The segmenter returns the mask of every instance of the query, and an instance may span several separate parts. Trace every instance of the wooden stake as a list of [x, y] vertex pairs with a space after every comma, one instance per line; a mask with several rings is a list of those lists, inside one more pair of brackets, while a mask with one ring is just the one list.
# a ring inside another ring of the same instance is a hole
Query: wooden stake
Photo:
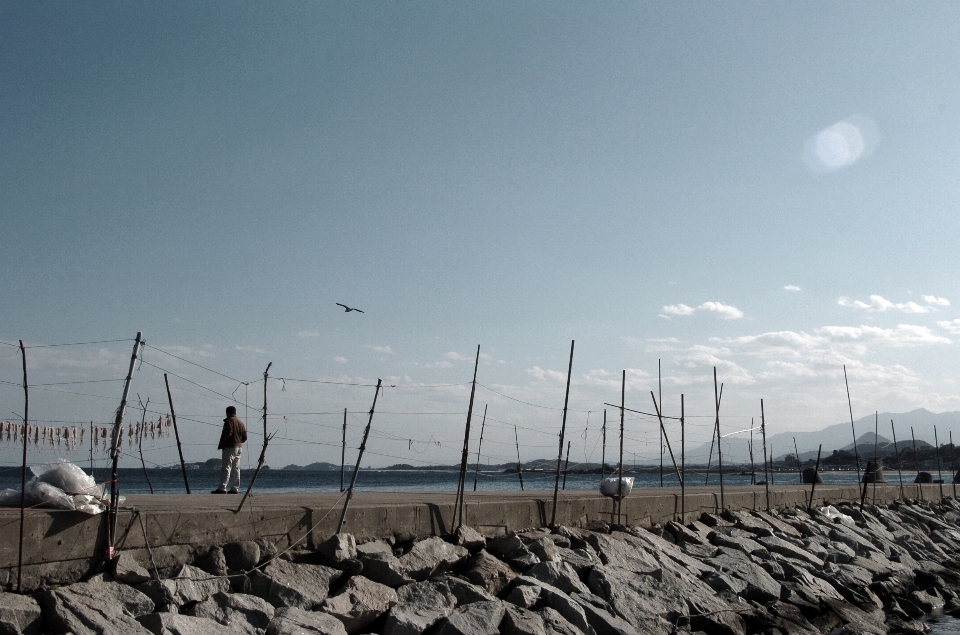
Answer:
[[515, 438], [517, 453], [517, 472], [520, 485], [521, 491], [524, 491], [524, 486], [522, 474], [522, 467], [520, 455], [518, 437], [517, 432], [517, 428], [515, 425]]
[[799, 457], [799, 453], [798, 451], [795, 437], [793, 437], [793, 441], [795, 448], [795, 459], [797, 463], [799, 483], [802, 484], [802, 475], [803, 469]]
[[[712, 457], [714, 446], [717, 441], [717, 436], [712, 434], [711, 439], [711, 445], [710, 452], [708, 456], [708, 461], [705, 478], [704, 486], [708, 485], [709, 475], [712, 462]], [[723, 386], [721, 383], [718, 403], [722, 398], [722, 394]], [[716, 399], [716, 392], [715, 397]]]
[[555, 484], [553, 496], [553, 505], [551, 513], [551, 518], [550, 527], [555, 528], [559, 484], [560, 482], [560, 467], [565, 437], [565, 430], [568, 407], [574, 349], [575, 340], [571, 340], [571, 345], [564, 405], [562, 419], [562, 423], [560, 435]]
[[819, 469], [820, 459], [822, 448], [822, 444], [820, 444], [818, 450], [816, 465], [814, 475], [812, 482], [810, 498], [807, 511], [810, 512], [812, 508], [814, 497], [815, 488], [818, 476]]
[[369, 414], [368, 422], [365, 429], [355, 466], [344, 504], [338, 524], [336, 534], [340, 534], [343, 528], [348, 507], [352, 497], [357, 477], [365, 447], [371, 427], [376, 404], [381, 385], [381, 379], [378, 378], [374, 399]]
[[751, 466], [751, 485], [756, 485], [755, 472], [754, 452], [753, 451], [754, 447], [753, 436], [754, 420], [752, 416], [751, 421], [751, 426], [749, 448], [749, 455]]
[[[660, 487], [664, 486], [663, 462], [664, 436], [664, 431], [661, 419], [660, 438], [660, 471], [659, 469], [660, 477]], [[658, 358], [658, 394], [660, 403], [662, 404], [662, 388], [661, 365], [661, 360]]]
[[874, 456], [873, 486], [872, 490], [873, 504], [876, 505], [876, 484], [878, 479], [877, 474], [880, 465], [878, 461], [878, 411], [875, 411], [875, 433]]
[[457, 495], [455, 499], [454, 514], [457, 519], [458, 526], [462, 526], [463, 522], [463, 509], [464, 489], [469, 449], [469, 440], [476, 385], [476, 379], [479, 361], [480, 347], [478, 344], [474, 372], [467, 416], [458, 482], [458, 488]]
[[142, 333], [138, 331], [135, 341], [128, 371], [124, 384], [120, 405], [117, 410], [114, 425], [111, 454], [112, 461], [111, 480], [111, 496], [110, 507], [108, 511], [108, 524], [106, 557], [108, 561], [113, 559], [115, 546], [116, 528], [119, 505], [118, 465], [120, 450], [121, 429], [136, 360], [141, 346]]
[[602, 449], [601, 472], [601, 481], [603, 481], [605, 474], [605, 455], [606, 435], [607, 413], [605, 408], [603, 412], [604, 420], [603, 418], [602, 437]]
[[187, 495], [191, 493], [190, 487], [188, 481], [187, 473], [183, 456], [181, 442], [178, 431], [178, 425], [167, 375], [165, 372], [164, 377], [171, 415], [182, 471], [186, 491]]
[[473, 491], [477, 490], [478, 477], [479, 473], [481, 457], [481, 451], [483, 436], [485, 428], [485, 422], [487, 411], [488, 404], [485, 404], [484, 414], [482, 422], [480, 439], [478, 445], [477, 457], [477, 461], [475, 473], [475, 480], [473, 486]]
[[650, 392], [654, 405], [656, 414], [658, 418], [661, 435], [661, 438], [665, 440], [678, 480], [682, 481], [682, 477], [670, 445], [669, 439], [667, 433], [666, 433], [660, 408], [654, 395], [653, 391]]
[[624, 431], [625, 413], [625, 369], [622, 372], [622, 381], [620, 417], [620, 446], [618, 468], [618, 485], [617, 494], [615, 499], [618, 508], [617, 513], [618, 524], [622, 524], [622, 504], [623, 464]]
[[342, 453], [341, 460], [340, 483], [340, 492], [344, 491], [345, 456], [346, 444], [347, 413], [347, 408], [344, 408], [344, 412], [342, 432]]
[[565, 490], [566, 481], [567, 479], [569, 460], [569, 456], [572, 442], [568, 440], [567, 445], [566, 457], [563, 470], [563, 476], [562, 489]]
[[[866, 482], [866, 478], [863, 479], [862, 488], [860, 506], [860, 511], [862, 515], [868, 483]], [[866, 472], [869, 473], [872, 465], [872, 461], [868, 461]]]
[[896, 459], [898, 473], [900, 485], [900, 499], [904, 498], [904, 492], [901, 466], [899, 456], [898, 446], [896, 436], [894, 424], [893, 420], [891, 418], [891, 426], [895, 449], [895, 461]]
[[952, 437], [952, 430], [948, 433], [950, 434], [951, 458], [952, 486], [953, 484], [953, 496], [956, 500], [956, 478], [955, 455], [955, 448], [953, 444]]
[[846, 389], [848, 400], [848, 407], [849, 411], [855, 456], [856, 466], [859, 482], [861, 478], [861, 475], [859, 461], [859, 456], [857, 446], [857, 440], [854, 423], [852, 412], [852, 404], [850, 396], [849, 385], [845, 365], [843, 367]]
[[236, 513], [240, 512], [247, 498], [251, 493], [257, 478], [264, 464], [266, 451], [270, 440], [273, 437], [267, 433], [267, 423], [268, 407], [267, 398], [268, 374], [273, 362], [269, 362], [264, 372], [263, 377], [264, 388], [263, 389], [263, 438], [264, 440], [257, 467], [245, 493], [238, 506]]
[[20, 339], [19, 346], [22, 358], [24, 401], [24, 427], [22, 460], [21, 481], [20, 519], [19, 532], [18, 562], [17, 579], [17, 593], [22, 593], [22, 573], [23, 541], [25, 518], [25, 493], [27, 462], [28, 435], [26, 431], [29, 420], [29, 401], [27, 369], [24, 344]]
[[770, 445], [770, 478], [771, 484], [775, 484], [774, 481], [774, 467], [775, 463], [774, 458], [774, 453], [772, 443]]
[[685, 525], [685, 418], [684, 395], [681, 393], [681, 414], [680, 418], [681, 434], [681, 519], [681, 523]]
[[761, 410], [761, 424], [762, 442], [764, 458], [764, 471], [765, 475], [764, 482], [766, 495], [767, 511], [770, 511], [769, 481], [769, 477], [767, 473], [767, 462], [766, 439], [765, 419], [764, 412], [764, 406], [763, 399], [760, 400]]
[[138, 436], [138, 448], [144, 474], [146, 480], [151, 494], [155, 493], [154, 492], [146, 468], [142, 450], [142, 440], [144, 435], [146, 410], [149, 404], [149, 396], [146, 404], [143, 403], [138, 394], [137, 393], [138, 400], [141, 406], [143, 412], [142, 417], [140, 432]]
[[911, 425], [911, 434], [913, 446], [916, 467], [917, 475], [917, 481], [920, 499], [922, 502], [924, 499], [922, 485], [919, 478], [920, 470], [920, 466], [919, 457], [917, 449], [915, 436], [913, 427]]
[[720, 492], [721, 510], [725, 510], [724, 491], [724, 485], [722, 469], [722, 454], [719, 415], [720, 400], [718, 392], [717, 384], [716, 367], [713, 368], [715, 395], [716, 419], [716, 432], [717, 442], [718, 468], [720, 483]]
[[939, 484], [940, 496], [941, 502], [943, 499], [943, 483], [941, 467], [940, 454], [940, 448], [937, 435], [937, 430], [934, 424], [935, 443], [936, 447], [936, 453], [938, 476]]

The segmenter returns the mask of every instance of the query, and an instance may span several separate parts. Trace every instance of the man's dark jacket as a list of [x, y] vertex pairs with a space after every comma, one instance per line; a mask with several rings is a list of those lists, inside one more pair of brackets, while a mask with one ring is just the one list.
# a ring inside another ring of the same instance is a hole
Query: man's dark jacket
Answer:
[[218, 451], [228, 447], [234, 447], [242, 445], [247, 439], [247, 433], [244, 423], [235, 415], [225, 419], [221, 436], [218, 447]]

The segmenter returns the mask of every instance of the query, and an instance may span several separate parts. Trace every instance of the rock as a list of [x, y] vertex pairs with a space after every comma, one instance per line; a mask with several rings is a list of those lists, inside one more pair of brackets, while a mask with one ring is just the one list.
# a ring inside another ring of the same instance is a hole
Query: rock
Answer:
[[743, 536], [726, 535], [718, 532], [711, 532], [710, 537], [711, 544], [722, 548], [738, 550], [746, 554], [752, 554], [758, 551], [767, 551], [767, 548], [754, 540]]
[[566, 593], [590, 593], [589, 589], [580, 579], [575, 569], [570, 565], [564, 562], [559, 563], [553, 562], [543, 562], [530, 568], [525, 575], [558, 588]]
[[499, 558], [501, 558], [508, 553], [516, 550], [525, 548], [525, 543], [515, 534], [509, 534], [504, 536], [500, 536], [492, 539], [487, 543], [486, 548], [490, 553]]
[[[254, 584], [255, 590], [259, 590], [262, 597], [275, 607], [297, 607], [308, 611], [319, 608], [328, 595], [330, 584], [341, 576], [341, 571], [320, 565], [298, 564], [275, 558], [263, 571], [261, 575], [254, 577], [255, 582], [259, 577], [261, 584]], [[264, 579], [267, 583], [265, 589], [261, 586]]]
[[539, 558], [525, 546], [509, 552], [503, 555], [502, 559], [506, 562], [522, 570], [524, 570], [540, 562]]
[[453, 604], [448, 597], [444, 585], [430, 582], [419, 582], [400, 587], [397, 592], [398, 603], [390, 609], [386, 619], [384, 630], [384, 635], [417, 635], [451, 613], [453, 609]]
[[472, 552], [482, 549], [486, 546], [486, 540], [484, 536], [469, 526], [461, 525], [454, 534], [454, 540], [455, 544], [464, 547]]
[[401, 573], [414, 580], [421, 581], [434, 576], [449, 569], [469, 556], [469, 552], [466, 548], [448, 543], [438, 537], [433, 537], [415, 543], [409, 552], [398, 558]]
[[[211, 619], [194, 617], [172, 613], [153, 613], [139, 617], [138, 621], [146, 631], [158, 635], [230, 635], [236, 632], [233, 628], [221, 624]], [[112, 634], [118, 631], [106, 631]]]
[[237, 633], [247, 633], [254, 635], [261, 633], [267, 628], [274, 615], [274, 607], [261, 598], [252, 595], [218, 592], [206, 600], [196, 604], [188, 610], [187, 614], [194, 617], [210, 619], [230, 628]]
[[697, 533], [691, 530], [682, 524], [673, 521], [669, 521], [666, 526], [665, 529], [672, 534], [676, 543], [681, 544], [686, 543], [703, 544], [703, 542]]
[[229, 580], [225, 578], [215, 577], [196, 567], [189, 565], [182, 565], [170, 579], [154, 580], [141, 584], [137, 588], [153, 599], [158, 607], [168, 603], [180, 607], [187, 603], [203, 601], [217, 592], [228, 592], [230, 588]]
[[507, 605], [505, 614], [500, 625], [500, 631], [501, 635], [547, 635], [544, 627], [543, 618], [539, 614], [527, 609], [516, 606]]
[[780, 554], [789, 558], [793, 558], [814, 566], [819, 567], [823, 565], [823, 560], [811, 554], [807, 551], [785, 540], [775, 537], [758, 537], [757, 541], [771, 552]]
[[549, 607], [544, 607], [538, 612], [543, 621], [544, 630], [547, 635], [581, 635], [581, 631], [571, 624], [559, 613], [555, 610]]
[[591, 534], [587, 539], [590, 544], [597, 552], [604, 565], [638, 573], [648, 574], [659, 569], [660, 565], [657, 560], [644, 549], [635, 547], [621, 539], [616, 538], [611, 535], [599, 534]]
[[746, 635], [746, 624], [743, 618], [733, 610], [726, 610], [734, 607], [724, 606], [722, 602], [709, 597], [688, 597], [687, 602], [689, 606], [691, 630], [698, 630], [715, 635]]
[[763, 603], [780, 599], [781, 585], [762, 567], [754, 562], [746, 555], [741, 552], [721, 550], [720, 554], [706, 561], [706, 563], [716, 567], [719, 572], [726, 573], [742, 580], [746, 585], [742, 592], [743, 596], [748, 599]]
[[601, 563], [600, 559], [592, 549], [588, 548], [569, 549], [567, 548], [558, 548], [559, 554], [561, 561], [569, 564], [577, 571], [578, 575], [588, 573], [589, 569]]
[[31, 597], [14, 593], [8, 593], [0, 592], [0, 632], [4, 635], [30, 635], [42, 633], [41, 610], [36, 600]]
[[464, 577], [474, 584], [483, 588], [489, 593], [495, 596], [499, 594], [517, 575], [510, 567], [491, 555], [485, 550], [481, 550], [471, 558], [463, 572]]
[[558, 549], [550, 537], [542, 537], [532, 542], [527, 546], [528, 550], [534, 554], [542, 562], [556, 562], [560, 560]]
[[336, 595], [327, 599], [322, 605], [321, 610], [333, 616], [342, 622], [348, 633], [354, 633], [359, 632], [387, 611], [398, 602], [398, 596], [396, 591], [390, 587], [367, 579], [361, 576], [355, 576], [350, 579], [345, 587]]
[[115, 580], [131, 585], [135, 585], [149, 581], [151, 577], [148, 571], [137, 562], [129, 552], [121, 552], [114, 560], [112, 564], [111, 573]]
[[249, 571], [259, 564], [261, 556], [260, 546], [256, 542], [250, 541], [230, 542], [223, 546], [223, 552], [226, 562], [227, 568], [238, 571]]
[[539, 601], [540, 595], [540, 586], [518, 585], [511, 590], [505, 598], [505, 601], [515, 606], [527, 609], [531, 608]]
[[357, 558], [358, 552], [356, 541], [354, 535], [347, 533], [341, 533], [335, 535], [318, 545], [317, 550], [322, 556], [331, 562], [336, 563], [340, 563]]
[[[566, 593], [554, 586], [527, 576], [521, 576], [516, 579], [519, 585], [539, 586], [539, 599], [538, 606], [548, 606], [562, 615], [564, 619], [572, 624], [582, 632], [593, 635], [592, 628], [587, 621], [583, 608]], [[589, 590], [584, 589], [585, 595], [590, 595]]]
[[[226, 560], [223, 550], [220, 546], [215, 546], [210, 549], [206, 555], [197, 562], [197, 567], [213, 576], [223, 576], [227, 575], [228, 571]], [[147, 581], [143, 579], [141, 582]]]
[[406, 574], [398, 558], [392, 554], [392, 550], [384, 552], [378, 545], [375, 550], [365, 551], [358, 546], [358, 559], [362, 563], [364, 576], [379, 583], [394, 587], [398, 587], [415, 581]]
[[458, 608], [448, 616], [440, 620], [436, 626], [435, 635], [499, 635], [498, 627], [506, 611], [504, 605], [499, 601], [474, 602], [467, 606]]
[[496, 598], [488, 593], [483, 589], [472, 584], [466, 580], [458, 576], [450, 575], [445, 575], [436, 580], [444, 585], [455, 600], [456, 607], [477, 602], [487, 602], [496, 600]]
[[307, 611], [294, 607], [282, 607], [277, 609], [266, 631], [266, 635], [347, 635], [342, 623], [334, 617], [321, 612]]
[[356, 545], [358, 557], [362, 555], [383, 554], [393, 555], [393, 548], [387, 543], [381, 540], [377, 540], [369, 542]]
[[97, 633], [135, 634], [148, 632], [135, 618], [155, 610], [154, 602], [147, 596], [133, 588], [121, 583], [107, 581], [100, 577], [96, 577], [89, 581], [38, 593], [35, 597], [42, 612], [44, 632], [61, 633], [69, 632], [75, 635], [93, 635]]
[[574, 600], [578, 602], [583, 610], [589, 624], [593, 628], [597, 635], [640, 635], [638, 631], [628, 622], [604, 609], [594, 605], [584, 599], [583, 596], [572, 596]]

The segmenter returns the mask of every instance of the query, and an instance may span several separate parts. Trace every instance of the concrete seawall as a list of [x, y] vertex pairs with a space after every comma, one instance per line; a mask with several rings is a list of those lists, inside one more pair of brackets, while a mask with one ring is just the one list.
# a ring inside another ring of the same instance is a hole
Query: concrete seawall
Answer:
[[[150, 566], [150, 551], [159, 569], [192, 562], [212, 546], [240, 540], [264, 540], [282, 549], [296, 541], [310, 549], [335, 533], [343, 500], [339, 493], [261, 494], [249, 498], [240, 514], [235, 512], [240, 496], [190, 495], [130, 495], [118, 514], [117, 549], [130, 552], [143, 566]], [[23, 585], [25, 590], [76, 582], [101, 564], [106, 547], [106, 515], [90, 516], [81, 513], [35, 509], [27, 511], [23, 552]], [[346, 517], [345, 529], [361, 540], [388, 537], [419, 538], [450, 533], [454, 521], [453, 492], [393, 493], [357, 492]], [[551, 521], [552, 491], [525, 492], [485, 492], [467, 493], [464, 522], [489, 536], [546, 525]], [[653, 488], [636, 491], [622, 503], [622, 523], [646, 527], [682, 518], [680, 488]], [[556, 523], [581, 528], [594, 521], [615, 522], [613, 501], [591, 491], [568, 491], [559, 493]], [[9, 589], [16, 585], [18, 552], [19, 509], [0, 508], [0, 584]], [[941, 485], [903, 485], [883, 484], [876, 487], [876, 502], [883, 505], [901, 498], [940, 500]], [[711, 488], [688, 488], [683, 502], [686, 523], [703, 513], [720, 511], [720, 492]], [[726, 487], [724, 504], [730, 511], [767, 509], [766, 491], [761, 487]], [[810, 486], [780, 485], [770, 487], [770, 507], [776, 509], [807, 505]], [[860, 501], [860, 489], [855, 485], [818, 485], [814, 503]], [[942, 485], [943, 496], [953, 496], [953, 485]], [[875, 500], [873, 486], [868, 487], [867, 502]]]

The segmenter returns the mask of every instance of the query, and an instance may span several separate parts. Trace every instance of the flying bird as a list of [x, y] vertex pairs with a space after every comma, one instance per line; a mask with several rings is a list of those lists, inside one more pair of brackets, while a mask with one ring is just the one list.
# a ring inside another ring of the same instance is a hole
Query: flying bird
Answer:
[[362, 313], [365, 313], [361, 310], [356, 308], [352, 308], [340, 303], [336, 303], [337, 306], [340, 306], [344, 308], [345, 312], [350, 313], [348, 312], [354, 311]]

